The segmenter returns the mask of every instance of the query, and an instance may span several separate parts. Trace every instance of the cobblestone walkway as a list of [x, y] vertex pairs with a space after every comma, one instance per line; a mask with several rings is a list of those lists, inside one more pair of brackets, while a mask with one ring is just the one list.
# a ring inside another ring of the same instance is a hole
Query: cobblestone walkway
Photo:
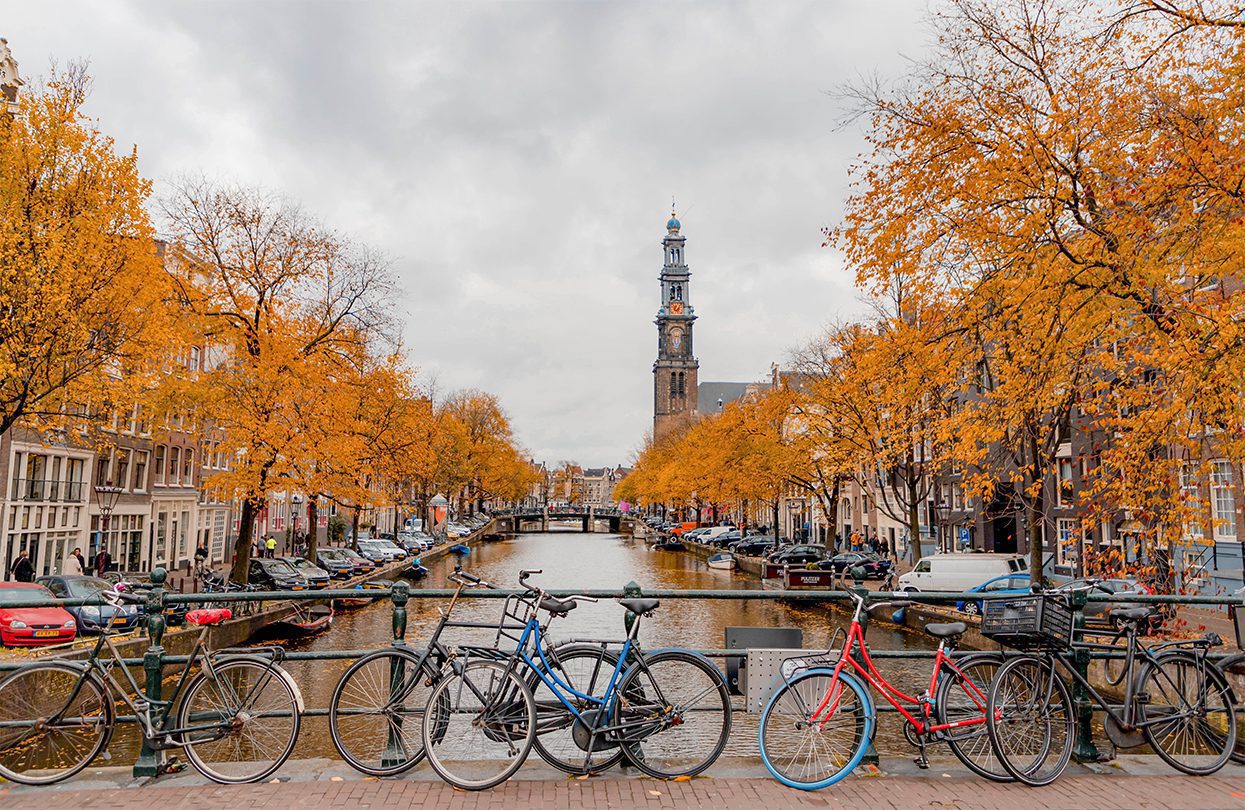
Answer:
[[791, 808], [877, 808], [881, 810], [962, 810], [1041, 807], [1050, 810], [1134, 810], [1138, 808], [1201, 808], [1207, 810], [1245, 810], [1245, 771], [1206, 778], [1094, 774], [1068, 775], [1050, 787], [1038, 789], [996, 784], [963, 776], [899, 776], [851, 778], [830, 789], [808, 793], [788, 789], [767, 778], [703, 778], [674, 784], [645, 779], [537, 780], [515, 779], [491, 791], [468, 794], [430, 780], [324, 780], [241, 786], [191, 785], [176, 787], [153, 786], [78, 790], [66, 787], [48, 791], [0, 788], [0, 806], [7, 810], [47, 810], [48, 806], [75, 810], [205, 808], [296, 810], [300, 808], [343, 807], [355, 809], [395, 807], [440, 810], [491, 810], [537, 808], [552, 810], [615, 810], [673, 808], [784, 810]]

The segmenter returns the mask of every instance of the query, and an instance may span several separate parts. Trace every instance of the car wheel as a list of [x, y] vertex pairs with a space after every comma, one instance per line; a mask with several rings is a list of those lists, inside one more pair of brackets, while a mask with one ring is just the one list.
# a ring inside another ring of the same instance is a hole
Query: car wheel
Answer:
[[978, 603], [974, 601], [964, 603], [961, 611], [971, 616], [975, 616], [980, 614], [980, 608]]

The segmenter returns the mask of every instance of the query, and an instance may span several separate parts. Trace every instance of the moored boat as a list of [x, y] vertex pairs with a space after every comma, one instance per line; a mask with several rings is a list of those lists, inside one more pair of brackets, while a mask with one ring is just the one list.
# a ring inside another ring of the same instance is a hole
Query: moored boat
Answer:
[[723, 552], [709, 556], [707, 563], [710, 568], [725, 570], [733, 570], [736, 566], [734, 555], [728, 552]]
[[450, 547], [449, 551], [456, 554], [469, 554], [471, 550], [470, 547], [464, 544], [457, 544]]
[[333, 609], [327, 605], [308, 605], [306, 606], [296, 606], [291, 613], [275, 622], [266, 629], [272, 634], [288, 637], [293, 636], [308, 636], [328, 630], [331, 626], [333, 615]]

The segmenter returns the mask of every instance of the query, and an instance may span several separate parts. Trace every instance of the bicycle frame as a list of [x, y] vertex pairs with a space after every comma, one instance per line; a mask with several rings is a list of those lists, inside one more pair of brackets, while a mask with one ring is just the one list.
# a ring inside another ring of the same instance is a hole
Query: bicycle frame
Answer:
[[[915, 729], [918, 735], [935, 734], [966, 727], [986, 724], [987, 697], [971, 679], [966, 678], [947, 653], [945, 641], [939, 643], [927, 692], [923, 697], [914, 697], [893, 686], [877, 669], [871, 658], [859, 617], [864, 604], [862, 600], [858, 605], [844, 642], [840, 658], [833, 671], [831, 684], [822, 700], [810, 717], [811, 721], [825, 721], [837, 710], [840, 691], [836, 688], [840, 674], [848, 665], [896, 709]], [[933, 699], [944, 667], [961, 676], [970, 689], [969, 696], [980, 710], [980, 716], [943, 724], [930, 722], [934, 704]], [[908, 710], [919, 706], [920, 717]], [[858, 660], [853, 653], [858, 647], [862, 660]]]

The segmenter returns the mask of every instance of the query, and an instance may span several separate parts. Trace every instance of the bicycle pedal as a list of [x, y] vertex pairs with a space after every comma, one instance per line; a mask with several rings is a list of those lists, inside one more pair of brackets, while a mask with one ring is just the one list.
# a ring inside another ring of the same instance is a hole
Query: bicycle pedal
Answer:
[[927, 757], [923, 756], [918, 756], [913, 759], [914, 763], [919, 769], [924, 770], [929, 769], [929, 763]]

